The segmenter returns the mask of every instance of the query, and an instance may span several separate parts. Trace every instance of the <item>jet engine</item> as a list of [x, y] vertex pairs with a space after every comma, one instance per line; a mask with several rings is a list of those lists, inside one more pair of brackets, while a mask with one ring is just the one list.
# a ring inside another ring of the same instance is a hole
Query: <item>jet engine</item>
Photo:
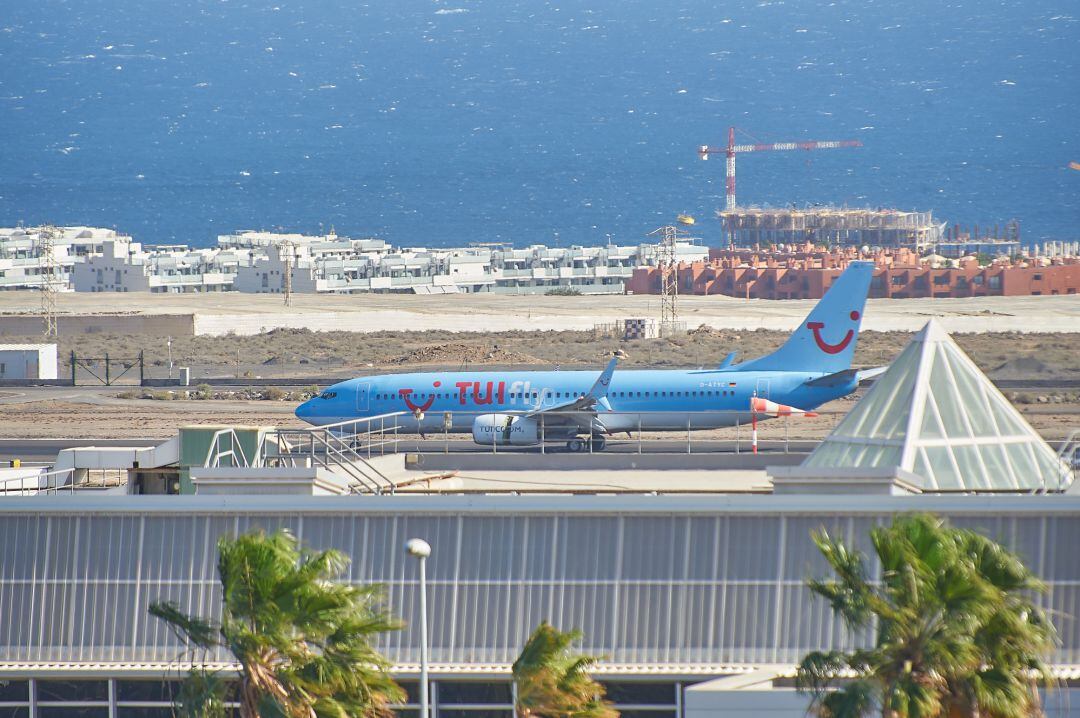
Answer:
[[541, 443], [539, 432], [539, 424], [535, 419], [521, 416], [504, 414], [485, 414], [477, 417], [474, 422], [472, 430], [473, 439], [477, 444], [486, 445], [498, 445], [531, 446]]

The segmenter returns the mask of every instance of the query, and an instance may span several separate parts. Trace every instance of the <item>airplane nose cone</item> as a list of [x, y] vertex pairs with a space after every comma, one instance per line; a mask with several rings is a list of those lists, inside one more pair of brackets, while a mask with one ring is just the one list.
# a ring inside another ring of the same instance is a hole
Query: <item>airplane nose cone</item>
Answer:
[[311, 401], [309, 400], [300, 404], [295, 410], [295, 416], [302, 420], [308, 420], [312, 413]]

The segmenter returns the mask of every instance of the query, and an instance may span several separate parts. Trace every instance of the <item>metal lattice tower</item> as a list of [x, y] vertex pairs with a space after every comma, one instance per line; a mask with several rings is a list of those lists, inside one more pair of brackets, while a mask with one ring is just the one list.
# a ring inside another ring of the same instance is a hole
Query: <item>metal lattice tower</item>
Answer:
[[56, 314], [57, 274], [54, 239], [59, 230], [52, 226], [42, 226], [39, 231], [38, 250], [40, 261], [40, 274], [41, 309], [43, 324], [43, 336], [47, 339], [56, 338], [58, 334]]
[[677, 259], [677, 242], [680, 235], [686, 235], [685, 231], [679, 230], [675, 225], [665, 225], [651, 232], [648, 236], [659, 236], [659, 242], [657, 248], [657, 265], [660, 273], [661, 283], [661, 316], [660, 329], [661, 335], [668, 335], [677, 331], [678, 319], [678, 282]]
[[293, 246], [292, 242], [287, 241], [280, 244], [285, 253], [284, 260], [284, 275], [283, 279], [284, 287], [284, 304], [291, 307], [292, 299], [292, 282]]

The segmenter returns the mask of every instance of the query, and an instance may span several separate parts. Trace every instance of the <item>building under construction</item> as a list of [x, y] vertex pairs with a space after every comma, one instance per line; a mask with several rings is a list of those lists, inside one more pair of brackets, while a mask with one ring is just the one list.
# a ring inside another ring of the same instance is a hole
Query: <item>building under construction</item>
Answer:
[[718, 211], [728, 246], [746, 247], [776, 245], [800, 245], [808, 242], [815, 245], [832, 246], [905, 247], [919, 250], [932, 246], [942, 239], [946, 223], [934, 221], [932, 211], [908, 212], [891, 209], [857, 209], [826, 207], [771, 209], [737, 207], [731, 210]]

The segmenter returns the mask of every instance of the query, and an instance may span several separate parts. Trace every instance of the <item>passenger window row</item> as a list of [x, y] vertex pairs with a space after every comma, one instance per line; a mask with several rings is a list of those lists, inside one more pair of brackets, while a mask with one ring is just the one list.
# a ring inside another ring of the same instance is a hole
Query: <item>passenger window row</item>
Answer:
[[[669, 391], [610, 392], [609, 396], [616, 398], [665, 398], [670, 397], [693, 398], [702, 398], [718, 396], [734, 396], [736, 391], [732, 390]], [[409, 396], [421, 399], [432, 397], [439, 399], [460, 399], [461, 393], [416, 393]], [[512, 392], [505, 396], [510, 399], [523, 398], [539, 398], [539, 392], [525, 393]], [[555, 392], [551, 396], [555, 398], [582, 398], [584, 394], [568, 392]], [[380, 393], [375, 396], [376, 400], [389, 400], [398, 398], [400, 394], [388, 393]], [[331, 398], [337, 395], [334, 391], [323, 394], [321, 398]]]

